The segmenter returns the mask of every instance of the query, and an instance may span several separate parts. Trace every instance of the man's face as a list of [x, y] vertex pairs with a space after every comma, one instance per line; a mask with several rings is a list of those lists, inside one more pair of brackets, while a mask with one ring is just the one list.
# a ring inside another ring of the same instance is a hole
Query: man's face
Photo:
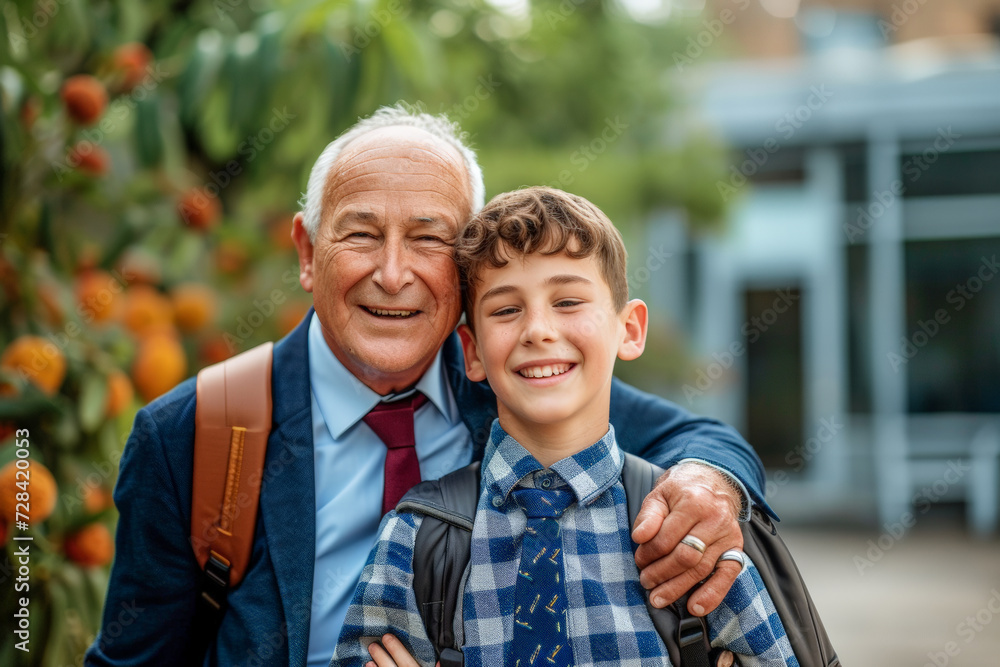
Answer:
[[357, 377], [379, 394], [402, 389], [417, 382], [457, 323], [462, 308], [452, 247], [460, 227], [470, 217], [469, 186], [463, 161], [457, 151], [423, 131], [412, 128], [395, 127], [378, 129], [351, 142], [340, 155], [326, 184], [322, 218], [314, 244], [310, 242], [298, 215], [293, 232], [300, 258], [300, 279], [304, 288], [311, 293], [326, 341], [335, 356]]
[[607, 429], [612, 373], [616, 357], [635, 358], [642, 350], [645, 338], [645, 306], [637, 300], [628, 303], [620, 313], [614, 307], [611, 292], [594, 257], [575, 259], [564, 253], [553, 255], [535, 254], [513, 258], [502, 268], [483, 268], [476, 283], [473, 318], [475, 334], [466, 326], [461, 327], [467, 373], [472, 381], [487, 379], [498, 398], [499, 416], [506, 431], [523, 443], [565, 423], [593, 424], [599, 438]]

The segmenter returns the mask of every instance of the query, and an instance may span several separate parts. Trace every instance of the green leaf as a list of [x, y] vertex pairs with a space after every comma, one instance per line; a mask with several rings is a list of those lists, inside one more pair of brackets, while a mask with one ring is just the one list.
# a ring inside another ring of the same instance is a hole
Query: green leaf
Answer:
[[204, 239], [200, 235], [192, 234], [183, 234], [177, 241], [165, 263], [164, 268], [165, 274], [172, 277], [181, 278], [189, 276], [197, 261], [205, 251]]
[[238, 36], [231, 47], [224, 70], [229, 89], [228, 121], [243, 135], [257, 130], [252, 127], [255, 111], [259, 109], [262, 96], [262, 83], [256, 70], [258, 64], [257, 55], [260, 45], [260, 37], [254, 32], [245, 32]]
[[124, 41], [141, 40], [149, 22], [150, 18], [148, 14], [147, 3], [130, 0], [121, 0], [117, 3], [118, 17], [117, 35]]
[[108, 420], [101, 426], [98, 436], [98, 448], [102, 459], [108, 461], [116, 461], [120, 458], [122, 447], [119, 437], [118, 426], [114, 420]]
[[198, 36], [186, 68], [180, 77], [177, 86], [180, 99], [180, 118], [187, 125], [194, 124], [199, 113], [203, 108], [211, 91], [215, 88], [224, 56], [224, 39], [218, 31], [209, 29], [201, 32]]
[[100, 616], [101, 608], [99, 604], [95, 606], [92, 598], [88, 590], [89, 585], [82, 568], [73, 563], [67, 561], [58, 571], [66, 592], [67, 608], [76, 612], [79, 616], [79, 620], [85, 629], [96, 629]]
[[105, 376], [97, 372], [89, 371], [82, 377], [79, 404], [79, 416], [81, 428], [87, 433], [93, 433], [104, 419], [106, 411], [108, 388], [108, 383]]
[[0, 421], [23, 422], [49, 413], [58, 412], [58, 408], [46, 395], [30, 386], [25, 389], [24, 394], [16, 398], [6, 399], [0, 399]]
[[50, 601], [49, 613], [40, 619], [36, 617], [34, 621], [44, 620], [38, 639], [42, 641], [45, 648], [40, 663], [44, 667], [64, 667], [67, 635], [66, 630], [66, 614], [68, 607], [67, 596], [59, 581], [51, 579], [45, 588]]
[[81, 429], [73, 410], [67, 410], [62, 412], [60, 416], [54, 425], [52, 433], [54, 443], [63, 450], [70, 450], [75, 449], [80, 440]]
[[143, 99], [136, 102], [136, 113], [135, 138], [138, 155], [143, 166], [150, 167], [157, 165], [162, 161], [164, 152], [163, 138], [161, 133], [160, 104], [160, 96], [154, 91]]

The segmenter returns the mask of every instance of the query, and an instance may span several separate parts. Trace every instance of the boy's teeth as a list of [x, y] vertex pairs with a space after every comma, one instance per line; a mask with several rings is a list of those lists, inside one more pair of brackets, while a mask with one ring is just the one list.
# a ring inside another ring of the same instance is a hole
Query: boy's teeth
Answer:
[[403, 317], [411, 315], [417, 311], [401, 310], [386, 310], [374, 308], [369, 309], [375, 314], [381, 316], [388, 316]]
[[550, 365], [525, 368], [518, 372], [524, 377], [531, 378], [536, 378], [549, 377], [555, 375], [559, 375], [568, 371], [571, 364], [558, 364], [556, 365]]

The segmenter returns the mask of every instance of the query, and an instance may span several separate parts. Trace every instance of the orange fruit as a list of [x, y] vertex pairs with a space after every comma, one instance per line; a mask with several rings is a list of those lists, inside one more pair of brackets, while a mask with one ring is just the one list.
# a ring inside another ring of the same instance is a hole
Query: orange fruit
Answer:
[[64, 551], [70, 560], [84, 567], [98, 567], [110, 564], [114, 555], [114, 541], [108, 528], [103, 523], [92, 523], [69, 535], [64, 542]]
[[206, 188], [192, 188], [183, 194], [177, 205], [178, 212], [183, 223], [189, 226], [202, 231], [209, 229], [217, 223], [222, 213], [221, 203], [216, 195]]
[[89, 514], [96, 514], [113, 505], [113, 500], [111, 492], [102, 486], [92, 486], [88, 485], [83, 488], [83, 499], [82, 499], [84, 510]]
[[37, 336], [25, 335], [16, 339], [9, 344], [0, 357], [0, 367], [11, 370], [34, 384], [45, 393], [50, 396], [56, 393], [64, 380], [67, 368], [66, 358], [61, 350], [48, 340]]
[[133, 42], [122, 45], [115, 50], [112, 56], [112, 65], [118, 72], [120, 76], [120, 89], [124, 92], [129, 92], [145, 79], [147, 69], [153, 58], [152, 54], [145, 44]]
[[99, 270], [86, 270], [78, 276], [75, 288], [80, 313], [85, 323], [94, 322], [102, 323], [115, 318], [121, 306], [123, 287], [118, 281], [107, 272]]
[[153, 287], [146, 285], [136, 285], [128, 289], [125, 295], [123, 313], [123, 324], [133, 333], [140, 338], [156, 331], [161, 331], [165, 328], [172, 328], [174, 315], [173, 307], [169, 299]]
[[[33, 525], [46, 520], [52, 513], [56, 505], [58, 489], [54, 478], [46, 466], [37, 460], [27, 459], [28, 465], [26, 469], [17, 467], [17, 461], [12, 461], [0, 469], [0, 518], [12, 523], [17, 519], [22, 521], [22, 517], [15, 517], [18, 511], [29, 516], [28, 522]], [[19, 502], [17, 494], [26, 492], [14, 484], [27, 481], [28, 506], [29, 511], [25, 512], [23, 507], [16, 507]], [[19, 471], [28, 473], [26, 481], [24, 474], [16, 475]]]
[[100, 146], [88, 141], [81, 141], [69, 150], [67, 158], [68, 164], [83, 173], [96, 177], [105, 175], [109, 170], [110, 157], [106, 150]]
[[85, 74], [69, 77], [63, 84], [61, 91], [61, 97], [68, 114], [75, 121], [83, 125], [92, 125], [99, 119], [106, 109], [108, 99], [106, 90], [103, 84], [93, 76]]
[[165, 393], [185, 378], [186, 369], [186, 358], [183, 348], [175, 338], [162, 334], [153, 334], [142, 340], [132, 367], [132, 377], [135, 387], [142, 398], [148, 402]]
[[106, 413], [109, 418], [115, 417], [122, 413], [125, 409], [132, 401], [134, 397], [134, 389], [131, 381], [127, 375], [121, 370], [115, 370], [108, 377], [108, 392], [106, 406]]
[[205, 327], [211, 320], [215, 313], [217, 304], [215, 294], [211, 288], [206, 285], [198, 283], [190, 283], [176, 286], [171, 293], [171, 298], [173, 305], [175, 322], [181, 330], [188, 333], [197, 331]]

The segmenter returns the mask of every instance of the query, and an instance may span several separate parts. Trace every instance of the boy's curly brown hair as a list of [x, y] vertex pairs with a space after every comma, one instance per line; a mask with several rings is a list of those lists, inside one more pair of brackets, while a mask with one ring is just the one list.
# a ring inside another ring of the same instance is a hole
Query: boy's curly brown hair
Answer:
[[455, 254], [460, 273], [464, 306], [468, 325], [474, 328], [472, 317], [476, 286], [484, 267], [502, 268], [511, 258], [536, 253], [552, 255], [564, 252], [575, 259], [596, 256], [603, 276], [611, 291], [614, 307], [619, 313], [628, 301], [627, 254], [622, 237], [611, 221], [600, 209], [584, 198], [550, 187], [534, 186], [497, 195], [465, 226], [456, 243]]

